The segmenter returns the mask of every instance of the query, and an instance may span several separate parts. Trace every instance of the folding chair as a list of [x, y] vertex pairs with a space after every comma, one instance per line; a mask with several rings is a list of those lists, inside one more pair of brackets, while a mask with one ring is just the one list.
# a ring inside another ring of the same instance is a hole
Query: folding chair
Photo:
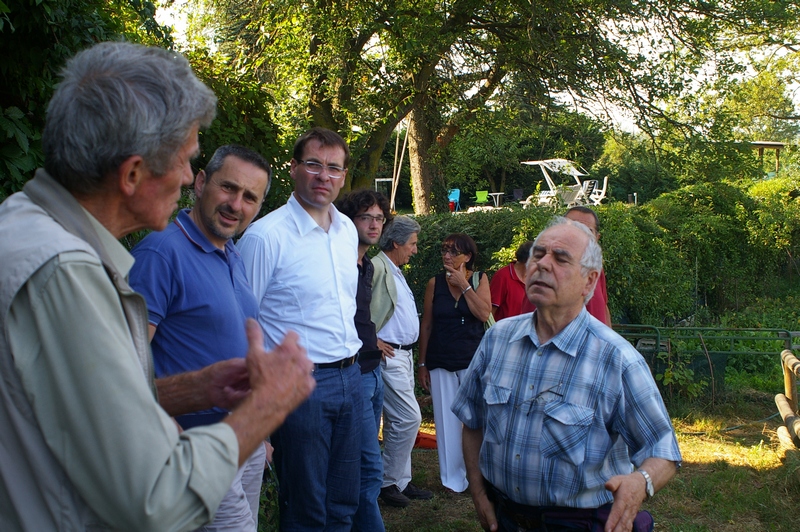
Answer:
[[453, 211], [456, 212], [460, 210], [460, 189], [452, 189], [448, 190], [448, 201], [453, 204]]

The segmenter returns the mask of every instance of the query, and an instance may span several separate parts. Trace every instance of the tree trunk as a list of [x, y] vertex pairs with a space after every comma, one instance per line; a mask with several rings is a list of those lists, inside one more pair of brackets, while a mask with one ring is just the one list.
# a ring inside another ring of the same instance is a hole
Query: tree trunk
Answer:
[[434, 149], [434, 136], [426, 121], [423, 105], [414, 106], [410, 114], [408, 143], [409, 147], [409, 158], [414, 208], [415, 214], [430, 214], [434, 211], [432, 203], [434, 178], [438, 173], [437, 169], [432, 161], [430, 150]]

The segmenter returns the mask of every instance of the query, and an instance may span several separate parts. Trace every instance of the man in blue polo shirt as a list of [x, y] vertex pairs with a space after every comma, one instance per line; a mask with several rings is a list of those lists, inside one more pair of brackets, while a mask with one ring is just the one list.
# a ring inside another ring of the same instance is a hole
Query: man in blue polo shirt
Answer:
[[[131, 251], [136, 261], [130, 272], [130, 285], [146, 298], [149, 316], [149, 329], [156, 376], [160, 378], [202, 368], [214, 364], [227, 365], [230, 372], [244, 368], [242, 357], [248, 349], [243, 329], [246, 318], [258, 316], [258, 303], [247, 280], [241, 257], [232, 241], [233, 237], [243, 232], [258, 212], [270, 184], [270, 166], [259, 154], [240, 146], [226, 145], [217, 150], [204, 170], [197, 174], [194, 187], [196, 198], [194, 208], [181, 211], [175, 221], [163, 231], [149, 235]], [[261, 445], [240, 469], [213, 520], [204, 530], [256, 530], [261, 482], [265, 460], [265, 448]], [[221, 407], [210, 410], [177, 416], [176, 420], [184, 429], [220, 422], [229, 412]]]

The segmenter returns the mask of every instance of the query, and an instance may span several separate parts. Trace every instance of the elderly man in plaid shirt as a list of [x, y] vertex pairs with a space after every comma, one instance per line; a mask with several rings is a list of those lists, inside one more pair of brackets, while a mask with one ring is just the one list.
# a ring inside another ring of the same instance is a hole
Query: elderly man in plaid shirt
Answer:
[[669, 417], [646, 362], [629, 343], [585, 311], [584, 304], [591, 296], [603, 263], [600, 248], [585, 225], [558, 217], [536, 238], [527, 264], [525, 292], [537, 311], [500, 321], [486, 333], [451, 408], [464, 423], [463, 446], [472, 497], [483, 529], [513, 532], [567, 530], [604, 531], [652, 531], [653, 521], [649, 513], [640, 510], [641, 503], [665, 485], [675, 474], [682, 458]]

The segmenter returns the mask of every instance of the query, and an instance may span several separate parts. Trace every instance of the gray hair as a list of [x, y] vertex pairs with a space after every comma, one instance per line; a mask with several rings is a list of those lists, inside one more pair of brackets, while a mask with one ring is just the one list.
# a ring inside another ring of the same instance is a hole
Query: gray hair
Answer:
[[217, 99], [211, 90], [196, 77], [186, 59], [178, 54], [163, 49], [122, 42], [102, 42], [81, 52], [68, 61], [62, 72], [62, 78], [48, 106], [42, 140], [46, 171], [72, 193], [92, 194], [103, 186], [105, 178], [132, 155], [140, 155], [154, 175], [162, 175], [167, 172], [176, 154], [194, 126], [207, 127], [215, 116]]
[[407, 243], [412, 234], [419, 233], [421, 229], [419, 223], [407, 216], [397, 216], [386, 226], [380, 238], [379, 247], [384, 251], [389, 251], [393, 249], [393, 244], [403, 245]]
[[[533, 248], [538, 244], [540, 238], [544, 232], [551, 228], [562, 225], [567, 225], [576, 227], [587, 235], [587, 245], [580, 259], [581, 275], [585, 277], [592, 271], [600, 272], [602, 269], [602, 251], [590, 229], [586, 225], [561, 216], [555, 216], [548, 224], [545, 228], [536, 238], [531, 249], [531, 254], [528, 260], [532, 257]], [[585, 297], [584, 304], [588, 302], [592, 298], [594, 289]]]

